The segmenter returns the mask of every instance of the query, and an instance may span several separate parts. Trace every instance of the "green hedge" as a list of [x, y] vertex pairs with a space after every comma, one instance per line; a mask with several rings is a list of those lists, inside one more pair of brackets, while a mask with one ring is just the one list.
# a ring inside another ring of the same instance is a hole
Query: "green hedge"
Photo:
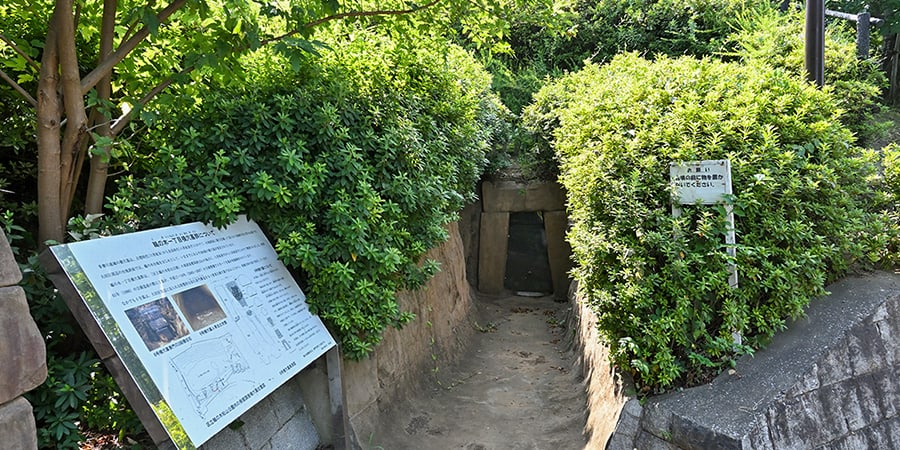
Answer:
[[242, 88], [210, 89], [194, 109], [171, 114], [160, 121], [147, 144], [159, 149], [140, 175], [125, 180], [110, 205], [123, 219], [148, 227], [198, 220], [223, 225], [244, 212], [257, 221], [270, 236], [282, 261], [296, 273], [312, 307], [337, 334], [347, 355], [360, 359], [371, 351], [387, 326], [400, 327], [413, 316], [400, 310], [396, 298], [397, 291], [420, 288], [438, 269], [436, 262], [422, 260], [427, 251], [447, 239], [445, 227], [474, 192], [501, 106], [489, 91], [490, 77], [464, 50], [440, 40], [408, 35], [401, 42], [371, 31], [354, 30], [347, 40], [329, 40], [329, 48], [294, 71], [280, 68], [284, 61], [263, 53], [247, 63], [259, 69], [258, 76]]
[[[867, 182], [876, 165], [860, 155], [851, 132], [843, 126], [833, 97], [779, 68], [689, 58], [649, 60], [625, 53], [603, 67], [592, 65], [543, 88], [526, 112], [526, 121], [551, 144], [561, 162], [561, 180], [568, 192], [569, 212], [574, 224], [569, 236], [577, 263], [575, 274], [599, 318], [599, 326], [611, 345], [615, 364], [634, 375], [645, 391], [701, 382], [744, 352], [751, 352], [785, 325], [787, 319], [801, 315], [811, 298], [825, 293], [824, 285], [861, 258], [877, 259], [885, 219], [865, 209], [872, 192]], [[724, 248], [725, 218], [723, 207], [686, 206], [682, 218], [672, 218], [668, 170], [669, 162], [728, 158], [732, 165], [737, 236], [737, 258], [731, 261]], [[741, 286], [733, 291], [727, 284], [728, 266], [736, 262]], [[738, 331], [743, 337], [743, 345], [737, 345], [731, 335]]]

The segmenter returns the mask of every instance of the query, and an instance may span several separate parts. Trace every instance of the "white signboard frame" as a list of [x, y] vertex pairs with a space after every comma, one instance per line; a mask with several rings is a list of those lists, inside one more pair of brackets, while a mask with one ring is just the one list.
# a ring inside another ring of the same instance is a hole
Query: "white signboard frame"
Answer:
[[194, 223], [56, 246], [50, 249], [171, 438], [178, 448], [196, 448], [337, 344], [319, 319], [309, 311], [302, 291], [279, 259], [258, 225], [243, 217], [225, 229]]
[[[732, 194], [732, 182], [730, 160], [705, 160], [670, 163], [670, 183], [674, 191], [675, 200], [672, 205], [672, 213], [674, 217], [679, 217], [681, 213], [680, 205], [690, 205], [699, 204], [708, 205], [723, 204], [726, 212], [727, 229], [725, 238], [727, 254], [733, 258], [736, 256], [736, 240], [733, 209], [733, 205], [727, 201], [727, 196]], [[738, 288], [738, 278], [736, 266], [732, 264], [729, 268], [729, 285], [733, 288]]]

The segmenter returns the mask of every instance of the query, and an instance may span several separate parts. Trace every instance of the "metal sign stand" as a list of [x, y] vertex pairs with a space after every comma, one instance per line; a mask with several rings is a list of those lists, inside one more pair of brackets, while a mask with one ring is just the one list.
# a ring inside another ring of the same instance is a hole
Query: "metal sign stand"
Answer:
[[[704, 160], [670, 164], [670, 181], [675, 189], [675, 200], [672, 204], [672, 215], [676, 218], [681, 216], [682, 212], [680, 205], [691, 204], [697, 204], [710, 205], [723, 204], [725, 208], [727, 228], [725, 237], [726, 251], [730, 257], [728, 282], [731, 289], [738, 288], [738, 274], [736, 264], [734, 260], [736, 256], [736, 238], [734, 221], [733, 205], [725, 200], [725, 196], [732, 194], [731, 168], [729, 160]], [[732, 335], [735, 345], [739, 346], [742, 342], [741, 334], [735, 330]]]

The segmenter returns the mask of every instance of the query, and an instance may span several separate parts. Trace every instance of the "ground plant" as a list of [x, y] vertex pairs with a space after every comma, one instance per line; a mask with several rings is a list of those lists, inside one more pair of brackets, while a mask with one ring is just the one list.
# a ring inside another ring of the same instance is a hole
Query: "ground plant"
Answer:
[[892, 232], [888, 234], [884, 247], [887, 258], [894, 266], [900, 267], [900, 219], [900, 144], [894, 142], [876, 152], [876, 158], [880, 158], [883, 177], [883, 188], [876, 204], [885, 210]]
[[415, 39], [393, 39], [385, 34], [359, 28], [342, 34], [351, 38], [331, 41], [329, 50], [295, 71], [283, 68], [278, 55], [259, 53], [258, 60], [246, 62], [261, 69], [251, 88], [211, 88], [201, 105], [168, 114], [173, 120], [160, 120], [147, 143], [159, 149], [154, 158], [144, 161], [142, 171], [123, 180], [111, 202], [118, 221], [144, 228], [199, 220], [223, 227], [242, 213], [259, 222], [270, 237], [282, 261], [295, 272], [312, 308], [341, 340], [344, 354], [359, 359], [373, 350], [386, 326], [400, 327], [413, 317], [400, 309], [395, 298], [399, 290], [420, 288], [439, 267], [424, 254], [447, 237], [444, 225], [456, 218], [456, 212], [471, 198], [483, 167], [495, 119], [502, 107], [489, 91], [490, 78], [477, 62], [459, 47], [423, 35]]
[[[646, 393], [699, 382], [732, 362], [735, 356], [753, 351], [802, 311], [812, 298], [824, 294], [824, 285], [848, 270], [853, 263], [884, 259], [882, 243], [889, 228], [884, 215], [867, 209], [874, 191], [868, 182], [877, 170], [876, 161], [855, 147], [853, 134], [840, 123], [840, 109], [832, 96], [789, 71], [762, 64], [743, 64], [685, 57], [652, 61], [625, 53], [604, 66], [591, 65], [543, 88], [525, 114], [531, 128], [545, 137], [561, 162], [561, 180], [567, 190], [573, 227], [569, 235], [577, 265], [574, 273], [599, 318], [599, 325], [611, 345], [615, 364], [634, 375]], [[668, 183], [668, 166], [671, 162], [729, 158], [733, 170], [734, 194], [727, 199], [736, 214], [737, 258], [727, 256], [724, 241], [726, 226], [724, 206], [686, 205], [680, 218], [671, 215], [672, 191]], [[739, 271], [739, 287], [733, 290], [727, 283], [730, 263]]]

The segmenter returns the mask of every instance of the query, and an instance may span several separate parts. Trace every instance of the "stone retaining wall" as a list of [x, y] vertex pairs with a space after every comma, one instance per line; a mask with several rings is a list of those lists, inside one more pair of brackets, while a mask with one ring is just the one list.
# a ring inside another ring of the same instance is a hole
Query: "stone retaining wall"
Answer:
[[603, 449], [615, 429], [622, 408], [630, 398], [628, 394], [631, 384], [630, 380], [618, 373], [610, 363], [608, 346], [602, 343], [598, 332], [596, 315], [588, 307], [579, 291], [577, 282], [572, 282], [569, 292], [572, 312], [568, 322], [568, 329], [573, 330], [573, 344], [578, 358], [578, 368], [582, 371], [583, 381], [582, 385], [587, 395], [587, 412], [584, 432], [588, 440], [586, 449]]
[[42, 384], [47, 377], [46, 350], [42, 336], [30, 314], [24, 291], [18, 284], [22, 277], [4, 232], [0, 229], [0, 362], [0, 434], [0, 441], [5, 449], [17, 450], [37, 449], [36, 427], [31, 405], [22, 395]]
[[607, 448], [611, 450], [654, 449], [798, 449], [821, 448], [874, 449], [900, 448], [900, 346], [900, 274], [880, 273], [847, 278], [827, 288], [832, 295], [813, 301], [807, 311], [807, 317], [797, 320], [755, 356], [741, 359], [734, 370], [719, 376], [711, 384], [648, 399], [643, 407], [634, 399], [627, 403]]

